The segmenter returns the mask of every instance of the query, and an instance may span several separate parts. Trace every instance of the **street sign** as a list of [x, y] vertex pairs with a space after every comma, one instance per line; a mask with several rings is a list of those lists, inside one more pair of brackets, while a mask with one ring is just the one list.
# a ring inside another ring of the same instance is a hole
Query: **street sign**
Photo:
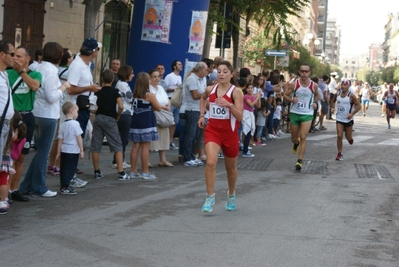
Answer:
[[287, 52], [287, 50], [266, 50], [265, 53], [266, 56], [274, 56], [281, 57], [286, 56]]

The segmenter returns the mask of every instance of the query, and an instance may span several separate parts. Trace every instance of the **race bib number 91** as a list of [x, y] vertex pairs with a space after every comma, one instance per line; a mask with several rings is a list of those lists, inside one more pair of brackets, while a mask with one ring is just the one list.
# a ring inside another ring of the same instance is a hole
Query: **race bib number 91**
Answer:
[[218, 105], [214, 103], [210, 103], [210, 118], [215, 119], [229, 119], [230, 117], [230, 110], [227, 108], [221, 107]]

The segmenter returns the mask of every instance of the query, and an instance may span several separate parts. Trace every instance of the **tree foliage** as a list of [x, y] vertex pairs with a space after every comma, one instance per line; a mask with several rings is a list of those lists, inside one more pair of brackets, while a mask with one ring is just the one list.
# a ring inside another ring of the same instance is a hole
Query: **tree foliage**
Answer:
[[[239, 20], [242, 15], [246, 18], [246, 27], [252, 19], [259, 24], [264, 30], [265, 36], [271, 36], [274, 44], [280, 43], [283, 38], [290, 41], [293, 33], [289, 31], [290, 27], [292, 26], [288, 21], [289, 16], [300, 16], [298, 14], [302, 7], [309, 4], [311, 0], [224, 0], [210, 0], [209, 19], [213, 22], [218, 23], [218, 26], [225, 28], [227, 22], [223, 16], [223, 10], [219, 6], [224, 2], [233, 5], [233, 13], [238, 14], [238, 16], [233, 16], [233, 26], [237, 32], [238, 31], [240, 22]], [[280, 30], [275, 30], [277, 28]]]
[[[280, 49], [288, 50], [286, 55], [289, 55], [289, 64], [288, 68], [282, 68], [291, 73], [297, 73], [301, 64], [308, 64], [312, 71], [312, 76], [316, 76], [320, 77], [324, 75], [328, 75], [333, 71], [340, 72], [338, 66], [331, 66], [328, 64], [323, 64], [315, 57], [310, 54], [308, 48], [305, 47], [298, 43], [291, 46], [284, 40], [280, 43], [274, 44], [271, 39], [266, 37], [263, 32], [257, 36], [247, 39], [244, 45], [244, 60], [250, 65], [258, 65], [264, 69], [270, 69], [274, 68], [274, 56], [267, 56], [265, 52], [267, 50], [275, 50]], [[277, 57], [277, 62], [281, 57]], [[281, 69], [278, 65], [277, 68]]]
[[370, 85], [375, 86], [383, 84], [384, 82], [396, 84], [399, 82], [399, 66], [390, 66], [392, 67], [381, 68], [371, 69], [366, 67], [361, 69], [357, 72], [357, 76], [358, 80], [360, 80], [367, 81]]

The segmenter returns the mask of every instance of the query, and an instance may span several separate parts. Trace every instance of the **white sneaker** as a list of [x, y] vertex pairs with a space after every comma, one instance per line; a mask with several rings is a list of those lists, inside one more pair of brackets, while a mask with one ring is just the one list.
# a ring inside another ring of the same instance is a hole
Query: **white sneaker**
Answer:
[[130, 167], [132, 166], [124, 161], [123, 163], [123, 167], [124, 169], [128, 168], [132, 168]]
[[278, 132], [279, 135], [284, 135], [285, 133], [280, 130]]
[[242, 157], [247, 158], [251, 158], [256, 156], [248, 151], [247, 153], [243, 153], [242, 156]]
[[48, 197], [47, 198], [51, 197], [55, 197], [57, 194], [58, 193], [50, 190], [48, 190], [48, 191], [40, 196], [44, 197]]
[[[131, 168], [131, 165], [127, 163], [124, 161], [123, 164], [123, 169]], [[117, 164], [115, 163], [113, 163], [111, 167], [114, 169], [117, 169]]]
[[194, 160], [198, 167], [199, 166], [203, 166], [204, 164], [200, 159], [196, 159]]
[[154, 174], [150, 173], [142, 173], [142, 178], [145, 180], [152, 180], [156, 179], [156, 176]]
[[0, 201], [0, 209], [8, 209], [9, 207], [9, 205], [7, 201]]
[[269, 134], [269, 138], [274, 139], [276, 138], [276, 136], [272, 134]]

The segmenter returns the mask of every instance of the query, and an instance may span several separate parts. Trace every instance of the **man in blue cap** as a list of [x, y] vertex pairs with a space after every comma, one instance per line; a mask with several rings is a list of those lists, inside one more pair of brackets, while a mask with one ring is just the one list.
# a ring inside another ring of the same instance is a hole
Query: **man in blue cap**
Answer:
[[[101, 89], [99, 85], [93, 82], [93, 78], [90, 66], [92, 61], [98, 54], [102, 44], [93, 38], [87, 38], [83, 43], [78, 54], [71, 64], [68, 70], [68, 77], [67, 79], [71, 86], [68, 90], [69, 100], [67, 97], [66, 101], [70, 101], [77, 104], [79, 107], [77, 122], [78, 121], [83, 132], [82, 137], [84, 138], [86, 129], [90, 116], [89, 105], [83, 106], [80, 104], [85, 102], [93, 94]], [[80, 179], [75, 176], [72, 180], [70, 185], [73, 187], [82, 187], [88, 183]]]

